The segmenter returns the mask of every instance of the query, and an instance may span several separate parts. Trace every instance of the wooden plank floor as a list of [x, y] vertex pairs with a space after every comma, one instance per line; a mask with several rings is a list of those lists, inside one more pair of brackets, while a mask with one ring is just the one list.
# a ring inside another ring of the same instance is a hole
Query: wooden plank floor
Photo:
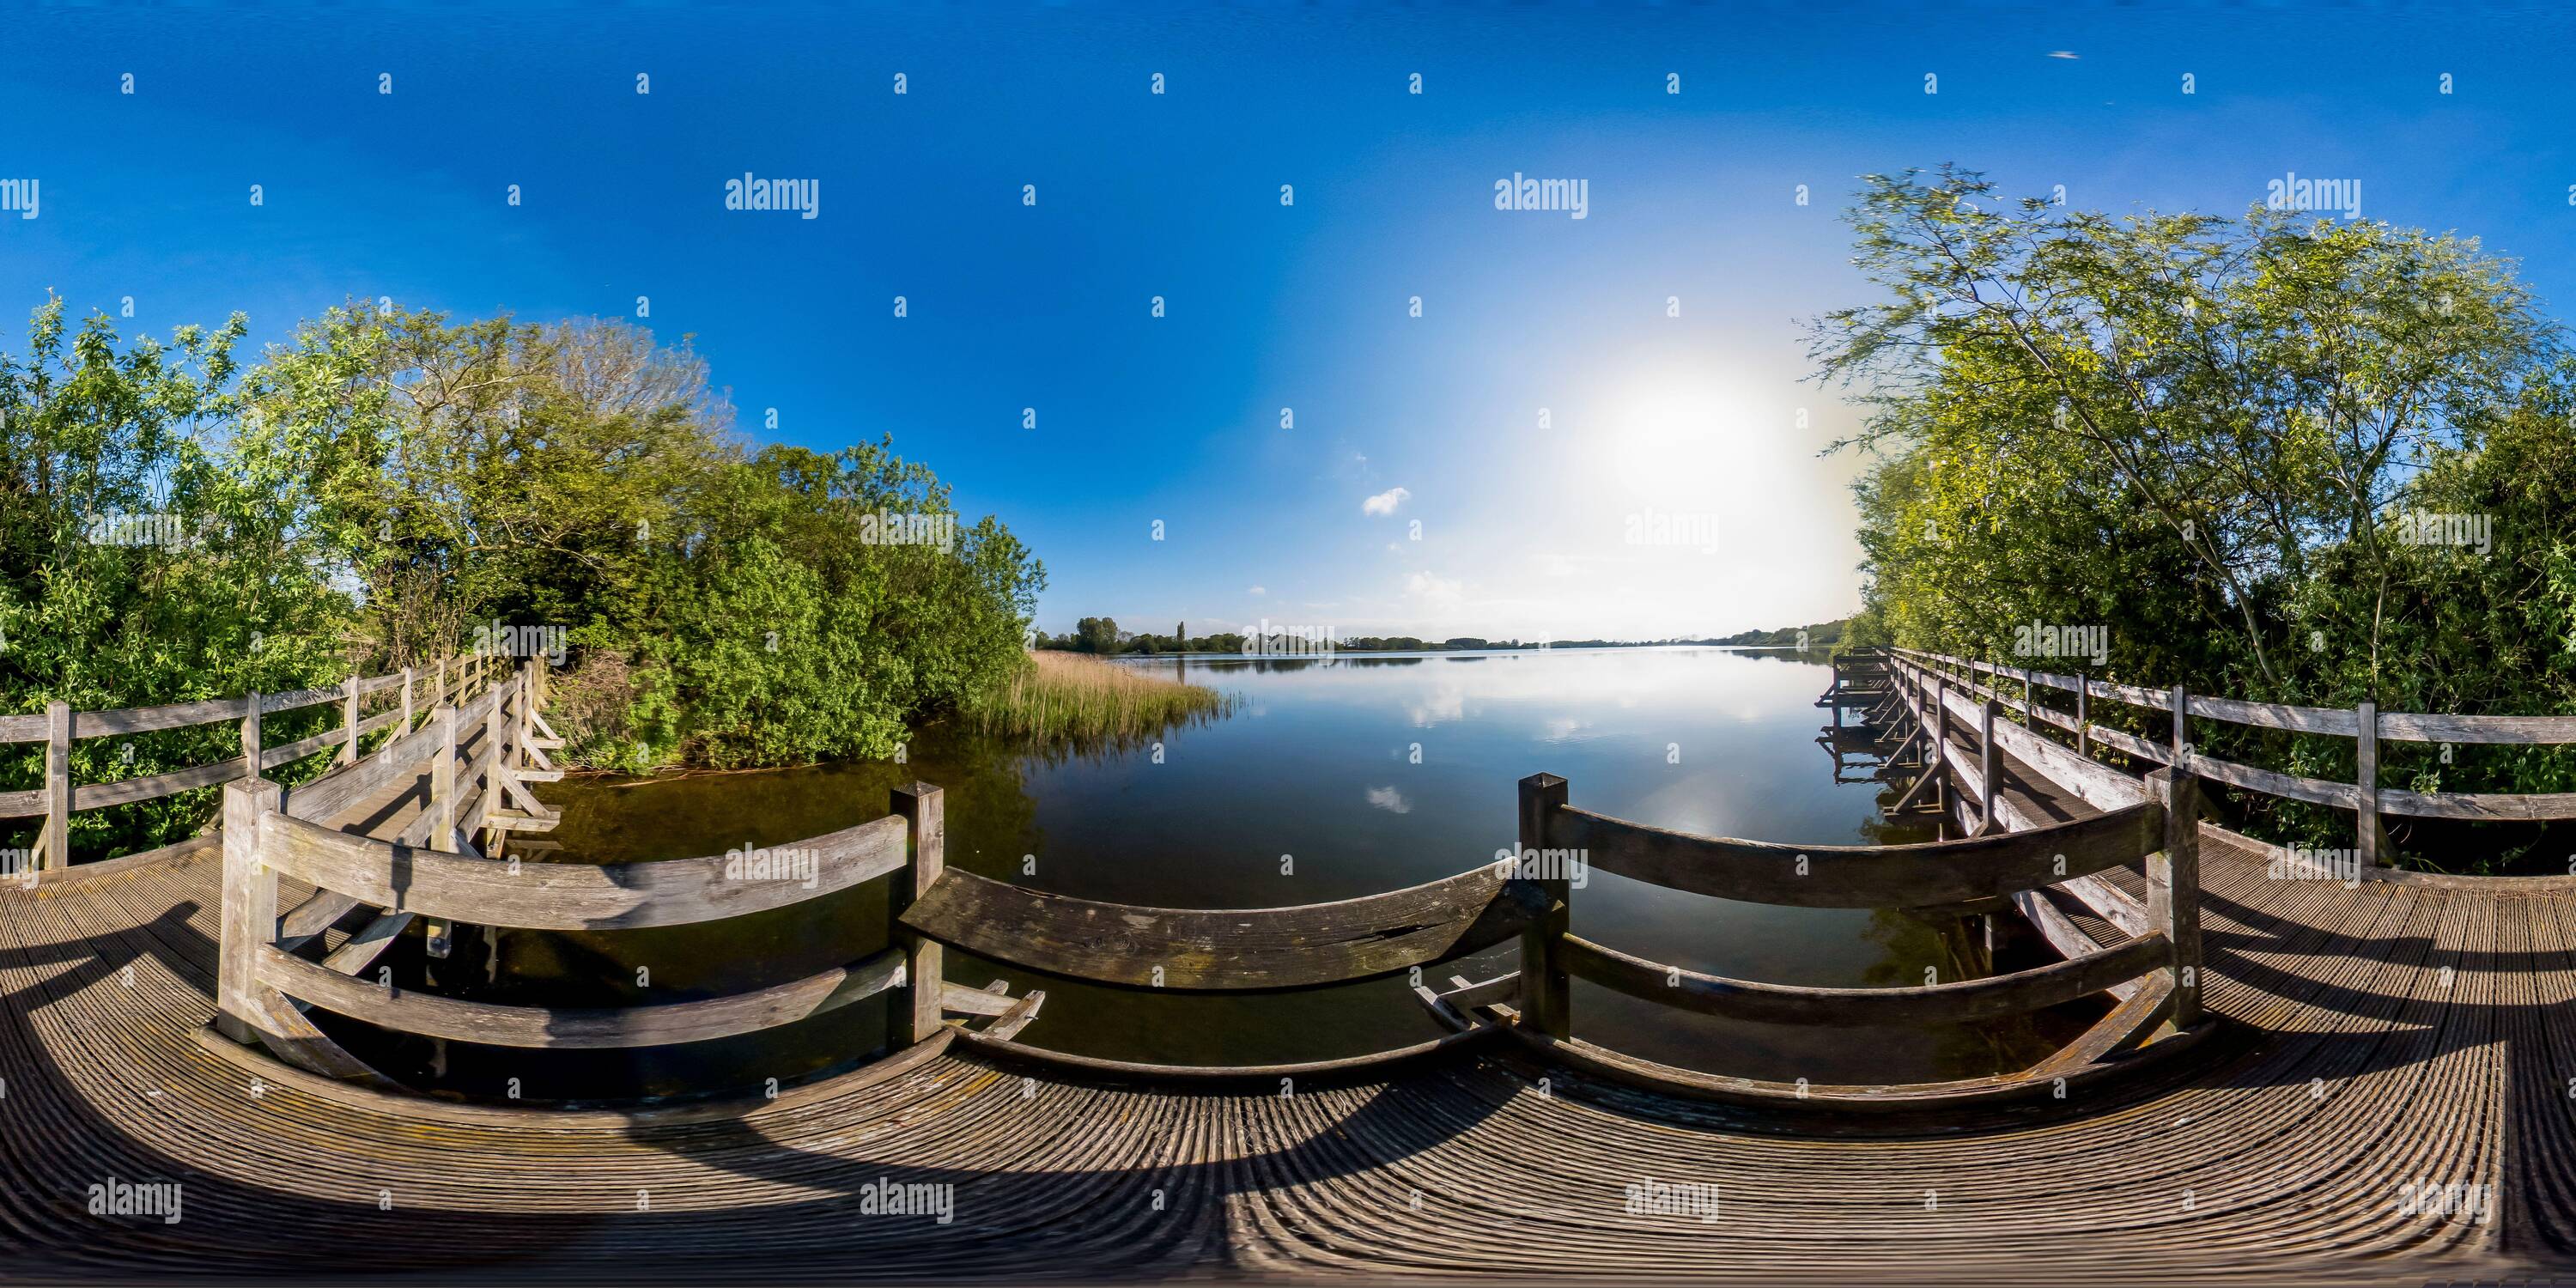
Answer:
[[[2575, 902], [2562, 895], [2266, 881], [2258, 855], [2205, 844], [2210, 1005], [2244, 1030], [2216, 1059], [2055, 1122], [1905, 1140], [1806, 1139], [1734, 1111], [1583, 1083], [1500, 1055], [1464, 1055], [1343, 1087], [1195, 1091], [1098, 1085], [939, 1052], [891, 1076], [855, 1075], [699, 1121], [438, 1106], [253, 1076], [196, 1041], [211, 1012], [219, 855], [211, 851], [0, 896], [0, 1279], [127, 1279], [157, 1273], [345, 1278], [413, 1271], [460, 1279], [788, 1281], [1490, 1276], [1637, 1279], [2352, 1282], [2495, 1275], [2576, 1256]], [[182, 1220], [90, 1215], [88, 1187], [109, 1182], [181, 1181]], [[2502, 1211], [2487, 1221], [2407, 1215], [2407, 1185], [2489, 1185]], [[1630, 1185], [1717, 1184], [1718, 1219], [1629, 1214]], [[954, 1185], [951, 1220], [866, 1211], [874, 1186], [884, 1182]], [[2082, 813], [2082, 805], [2009, 760], [2002, 786], [2034, 812]]]

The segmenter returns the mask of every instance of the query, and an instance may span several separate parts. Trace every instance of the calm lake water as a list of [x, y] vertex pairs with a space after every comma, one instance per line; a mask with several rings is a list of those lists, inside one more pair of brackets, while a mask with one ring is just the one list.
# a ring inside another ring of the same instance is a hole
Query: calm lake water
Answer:
[[[785, 844], [884, 815], [892, 786], [918, 777], [946, 788], [951, 866], [1082, 898], [1162, 906], [1263, 907], [1352, 898], [1455, 875], [1515, 844], [1516, 780], [1535, 771], [1566, 776], [1573, 805], [1695, 833], [1817, 844], [1931, 839], [1925, 823], [1890, 826], [1879, 813], [1894, 793], [1876, 782], [1838, 782], [1814, 702], [1831, 680], [1820, 660], [1706, 648], [1132, 662], [1237, 694], [1231, 717], [1166, 733], [1157, 746], [1046, 756], [937, 728], [922, 732], [905, 765], [861, 764], [626, 783], [594, 779], [543, 787], [564, 813], [559, 861], [625, 862]], [[714, 925], [578, 934], [474, 931], [445, 962], [427, 963], [408, 941], [394, 965], [460, 997], [557, 1006], [660, 1004], [786, 982], [884, 946], [883, 882], [781, 911]], [[1732, 977], [1809, 986], [1902, 986], [1988, 973], [1977, 923], [1901, 912], [1785, 909], [1672, 892], [1595, 870], [1571, 901], [1576, 932], [1639, 956]], [[951, 952], [951, 981], [1044, 988], [1048, 1001], [1021, 1040], [1069, 1052], [1175, 1064], [1268, 1063], [1350, 1056], [1440, 1035], [1400, 979], [1255, 998], [1107, 991]], [[1823, 1083], [1969, 1077], [2026, 1066], [2081, 1029], [2092, 1009], [1978, 1026], [1853, 1030], [1731, 1023], [1665, 1008], [1575, 981], [1575, 1033], [1640, 1056], [1724, 1074]], [[527, 1100], [581, 1100], [782, 1082], [863, 1060], [883, 1039], [881, 1006], [865, 1003], [768, 1034], [645, 1052], [545, 1053], [449, 1046], [333, 1025], [396, 1075], [466, 1096], [502, 1096], [513, 1077]], [[1432, 973], [1483, 979], [1516, 967], [1508, 946]]]

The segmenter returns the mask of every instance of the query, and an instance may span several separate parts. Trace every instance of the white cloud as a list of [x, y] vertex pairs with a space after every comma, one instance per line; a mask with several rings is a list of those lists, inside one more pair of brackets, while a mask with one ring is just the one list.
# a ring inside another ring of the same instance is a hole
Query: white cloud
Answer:
[[1405, 594], [1423, 606], [1434, 608], [1454, 608], [1462, 601], [1464, 589], [1463, 581], [1441, 578], [1427, 571], [1409, 573], [1405, 582]]
[[1363, 510], [1366, 515], [1390, 515], [1405, 501], [1410, 499], [1412, 495], [1408, 489], [1399, 486], [1363, 499]]
[[1265, 596], [1267, 592], [1265, 587], [1260, 585], [1255, 585], [1248, 588], [1247, 593], [1254, 596]]
[[1366, 799], [1370, 805], [1398, 814], [1410, 813], [1412, 806], [1395, 786], [1371, 788], [1366, 791]]

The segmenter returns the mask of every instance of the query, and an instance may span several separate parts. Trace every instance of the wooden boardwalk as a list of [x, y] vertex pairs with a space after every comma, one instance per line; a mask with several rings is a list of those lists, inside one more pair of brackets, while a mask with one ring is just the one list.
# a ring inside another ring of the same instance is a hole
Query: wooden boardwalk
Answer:
[[[216, 847], [74, 870], [0, 899], [0, 1278], [122, 1281], [148, 1274], [711, 1281], [1495, 1276], [1620, 1279], [2353, 1282], [2497, 1275], [2576, 1259], [2576, 897], [2545, 889], [2267, 880], [2262, 854], [2211, 833], [2202, 850], [2207, 1006], [2229, 1022], [2196, 1058], [2040, 1121], [1997, 1116], [1899, 1140], [1833, 1137], [1763, 1113], [1599, 1084], [1492, 1044], [1344, 1081], [1221, 1087], [1122, 1084], [1029, 1065], [940, 1038], [851, 1075], [740, 1103], [621, 1114], [450, 1105], [333, 1083], [203, 1037], [214, 1006], [222, 856]], [[181, 1220], [91, 1214], [90, 1186], [172, 1181], [185, 1187]], [[2091, 808], [2008, 756], [1997, 794], [2030, 817], [2078, 818]], [[1630, 1212], [1634, 1186], [1717, 1185], [1716, 1218]], [[947, 1217], [885, 1211], [886, 1185], [953, 1185]], [[2120, 936], [2096, 917], [2078, 920], [2106, 944]]]

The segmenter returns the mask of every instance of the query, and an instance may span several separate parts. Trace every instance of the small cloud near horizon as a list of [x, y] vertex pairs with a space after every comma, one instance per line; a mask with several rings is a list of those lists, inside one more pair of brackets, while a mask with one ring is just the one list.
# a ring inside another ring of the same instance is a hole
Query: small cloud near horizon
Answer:
[[1259, 585], [1255, 585], [1248, 588], [1247, 593], [1254, 596], [1266, 596], [1266, 587]]
[[1408, 489], [1399, 486], [1363, 499], [1363, 510], [1366, 515], [1390, 515], [1402, 504], [1412, 496]]
[[2047, 56], [2053, 59], [2078, 60], [2081, 56], [2071, 51], [2051, 51]]

